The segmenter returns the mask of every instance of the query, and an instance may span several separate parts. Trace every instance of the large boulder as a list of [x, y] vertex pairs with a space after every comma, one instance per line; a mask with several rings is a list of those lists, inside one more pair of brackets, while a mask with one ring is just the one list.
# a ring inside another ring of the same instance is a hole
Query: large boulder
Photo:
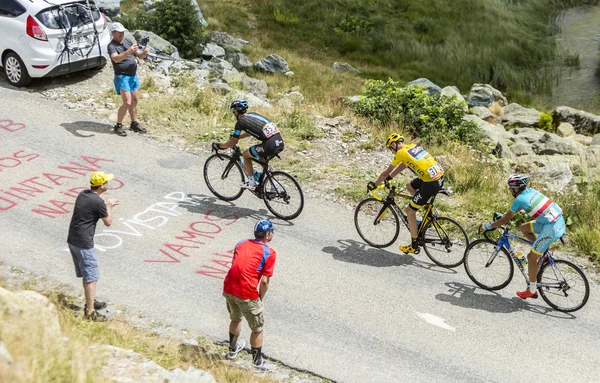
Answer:
[[269, 109], [272, 107], [266, 99], [262, 97], [255, 95], [251, 93], [247, 93], [240, 91], [238, 92], [237, 93], [238, 97], [236, 98], [241, 98], [245, 99], [248, 103], [250, 108], [252, 109], [261, 108], [265, 109]]
[[347, 63], [339, 62], [334, 62], [332, 66], [334, 70], [336, 70], [342, 72], [347, 72], [357, 74], [361, 74], [361, 71], [357, 69], [351, 65]]
[[177, 52], [177, 48], [172, 44], [154, 33], [149, 31], [138, 30], [133, 31], [133, 35], [138, 42], [145, 37], [149, 37], [148, 47], [149, 46], [153, 48], [168, 55], [170, 55]]
[[246, 76], [242, 76], [242, 81], [243, 89], [255, 95], [262, 97], [266, 96], [268, 92], [268, 87], [267, 83], [263, 80], [257, 79], [250, 77]]
[[573, 126], [569, 123], [560, 123], [560, 124], [557, 128], [557, 134], [562, 137], [567, 137], [575, 135], [575, 130]]
[[498, 120], [502, 125], [514, 127], [539, 127], [539, 120], [541, 112], [531, 108], [526, 108], [516, 103], [512, 103], [504, 108], [504, 115]]
[[211, 33], [210, 41], [215, 44], [221, 46], [228, 53], [238, 53], [242, 52], [243, 48], [249, 45], [248, 41], [237, 38], [234, 37], [225, 32], [216, 31]]
[[111, 18], [116, 17], [120, 12], [120, 4], [121, 0], [96, 0], [95, 2], [99, 9], [105, 14]]
[[417, 79], [412, 81], [406, 84], [408, 86], [412, 85], [421, 86], [425, 86], [428, 93], [433, 94], [440, 94], [441, 92], [441, 88], [426, 78], [419, 78]]
[[450, 98], [451, 98], [456, 95], [457, 100], [460, 101], [465, 102], [465, 100], [460, 91], [457, 87], [453, 86], [447, 86], [443, 88], [442, 87], [440, 94], [445, 97]]
[[593, 135], [591, 145], [600, 145], [600, 133]]
[[564, 106], [562, 106], [555, 109], [553, 113], [553, 120], [555, 127], [561, 123], [566, 122], [572, 124], [576, 132], [578, 133], [591, 135], [592, 134], [600, 133], [600, 116], [595, 115], [587, 112]]
[[584, 146], [576, 141], [569, 139], [560, 137], [554, 134], [546, 133], [540, 138], [539, 142], [533, 144], [532, 148], [536, 154], [543, 155], [553, 155], [557, 154], [562, 155], [581, 155], [584, 150]]
[[226, 71], [230, 71], [235, 69], [232, 64], [225, 60], [215, 57], [208, 61], [203, 61], [196, 69], [209, 69], [211, 76], [221, 77]]
[[226, 56], [226, 60], [230, 62], [233, 66], [235, 68], [239, 71], [245, 72], [251, 69], [253, 66], [252, 62], [249, 60], [247, 56], [242, 53], [233, 53]]
[[567, 163], [562, 161], [552, 161], [542, 167], [538, 167], [537, 176], [536, 178], [542, 180], [543, 183], [550, 191], [555, 192], [561, 191], [571, 184], [574, 177], [574, 175]]
[[502, 126], [492, 124], [487, 122], [475, 115], [465, 115], [464, 120], [475, 122], [494, 147], [493, 152], [496, 155], [501, 158], [509, 158], [513, 157], [513, 153], [509, 147], [507, 139], [509, 135]]
[[469, 107], [482, 106], [489, 107], [493, 102], [497, 101], [503, 106], [508, 105], [508, 101], [502, 94], [502, 93], [488, 84], [479, 84], [477, 83], [472, 86], [468, 97], [468, 101]]
[[265, 57], [259, 61], [255, 65], [255, 69], [262, 72], [270, 73], [275, 74], [280, 73], [284, 74], [290, 71], [289, 67], [286, 61], [280, 56], [275, 54], [270, 55]]
[[45, 296], [33, 291], [25, 291], [13, 292], [0, 287], [0, 324], [1, 322], [0, 331], [9, 331], [16, 333], [30, 329], [40, 332], [39, 336], [43, 336], [46, 341], [53, 342], [58, 342], [61, 336], [61, 332], [56, 307]]
[[203, 14], [198, 4], [197, 0], [190, 0], [195, 9], [198, 20], [202, 26], [207, 27], [208, 27], [208, 24], [206, 20], [204, 19]]
[[486, 107], [480, 106], [476, 106], [471, 109], [471, 112], [480, 118], [485, 121], [489, 121], [495, 117], [493, 113]]
[[213, 57], [222, 58], [225, 56], [225, 50], [220, 46], [215, 44], [209, 43], [207, 44], [206, 44], [201, 54], [203, 59], [208, 60], [212, 59]]
[[225, 70], [221, 77], [223, 81], [224, 81], [230, 85], [238, 85], [242, 83], [242, 80], [245, 75], [241, 73], [234, 68], [235, 69], [229, 70]]

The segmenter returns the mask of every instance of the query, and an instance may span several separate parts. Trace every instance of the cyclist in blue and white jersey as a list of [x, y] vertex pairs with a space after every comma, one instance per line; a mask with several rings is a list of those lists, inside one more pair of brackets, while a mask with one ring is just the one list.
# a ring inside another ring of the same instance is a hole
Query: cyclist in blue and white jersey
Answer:
[[529, 278], [530, 282], [527, 290], [517, 292], [517, 296], [523, 299], [538, 297], [537, 288], [537, 262], [549, 247], [553, 243], [565, 235], [566, 227], [561, 208], [542, 193], [532, 188], [528, 188], [529, 176], [520, 174], [513, 174], [508, 178], [507, 183], [515, 199], [510, 209], [499, 219], [493, 222], [483, 224], [479, 227], [480, 232], [494, 229], [509, 222], [516, 213], [521, 210], [525, 211], [533, 220], [525, 223], [520, 226], [521, 231], [529, 241], [533, 242], [531, 250], [527, 257]]

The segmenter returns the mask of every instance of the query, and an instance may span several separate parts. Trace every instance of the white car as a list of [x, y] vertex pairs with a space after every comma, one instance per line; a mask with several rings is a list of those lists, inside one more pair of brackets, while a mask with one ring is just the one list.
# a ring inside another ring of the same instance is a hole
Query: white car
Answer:
[[99, 69], [107, 64], [107, 46], [111, 39], [106, 18], [98, 9], [92, 0], [0, 0], [0, 63], [8, 81], [13, 85], [18, 87], [27, 86], [33, 78], [50, 77], [90, 69]]

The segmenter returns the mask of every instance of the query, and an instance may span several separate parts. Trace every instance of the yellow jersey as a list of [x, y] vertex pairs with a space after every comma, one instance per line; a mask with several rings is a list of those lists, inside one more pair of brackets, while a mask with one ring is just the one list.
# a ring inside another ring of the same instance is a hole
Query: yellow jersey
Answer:
[[430, 182], [438, 180], [444, 176], [444, 171], [441, 165], [425, 150], [415, 144], [404, 145], [400, 150], [397, 151], [391, 164], [391, 166], [397, 166], [401, 163], [403, 163], [424, 182]]

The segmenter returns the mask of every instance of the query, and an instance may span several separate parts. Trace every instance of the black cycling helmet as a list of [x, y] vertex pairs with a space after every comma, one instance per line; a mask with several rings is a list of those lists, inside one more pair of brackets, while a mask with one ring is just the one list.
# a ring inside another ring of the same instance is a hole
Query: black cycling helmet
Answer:
[[246, 100], [242, 99], [238, 99], [233, 101], [230, 107], [231, 111], [236, 111], [239, 113], [246, 113], [248, 109], [248, 103]]
[[[529, 178], [527, 175], [521, 174], [513, 174], [508, 177], [507, 183], [512, 193], [515, 197], [519, 194], [524, 190], [526, 189], [529, 183]], [[518, 188], [518, 192], [515, 192], [513, 188]]]

